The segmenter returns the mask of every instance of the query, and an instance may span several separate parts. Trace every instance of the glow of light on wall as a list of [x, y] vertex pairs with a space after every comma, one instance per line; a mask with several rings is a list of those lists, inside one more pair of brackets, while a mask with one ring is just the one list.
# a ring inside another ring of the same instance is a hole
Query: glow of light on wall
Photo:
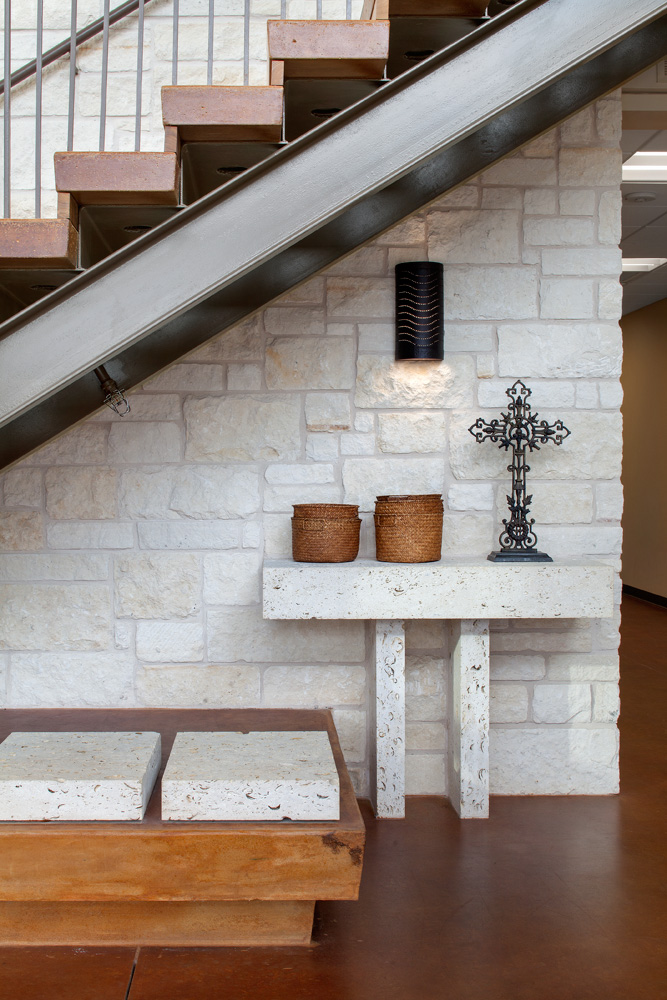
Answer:
[[656, 152], [640, 151], [631, 156], [622, 166], [622, 179], [626, 182], [640, 182], [644, 181], [667, 182], [667, 151]]

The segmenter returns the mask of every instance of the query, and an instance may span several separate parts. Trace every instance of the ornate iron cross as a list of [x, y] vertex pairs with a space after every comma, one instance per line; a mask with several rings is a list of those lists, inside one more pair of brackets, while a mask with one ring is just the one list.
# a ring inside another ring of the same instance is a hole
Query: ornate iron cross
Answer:
[[505, 392], [510, 400], [507, 412], [501, 412], [501, 418], [487, 421], [480, 417], [468, 430], [479, 443], [490, 440], [506, 450], [512, 449], [512, 462], [507, 468], [512, 474], [512, 495], [507, 497], [510, 514], [510, 519], [503, 519], [504, 529], [499, 538], [501, 548], [487, 556], [491, 560], [524, 561], [552, 561], [548, 554], [536, 550], [537, 538], [532, 528], [536, 519], [528, 517], [533, 496], [526, 493], [526, 474], [531, 468], [526, 462], [526, 451], [539, 450], [540, 444], [551, 442], [559, 446], [570, 433], [560, 419], [551, 425], [545, 420], [538, 420], [538, 413], [532, 413], [529, 399], [531, 392], [522, 381], [518, 380]]

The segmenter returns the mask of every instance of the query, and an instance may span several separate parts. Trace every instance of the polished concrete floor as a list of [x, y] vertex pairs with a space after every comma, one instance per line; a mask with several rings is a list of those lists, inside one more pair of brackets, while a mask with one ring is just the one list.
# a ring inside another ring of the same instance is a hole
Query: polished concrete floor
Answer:
[[623, 607], [621, 796], [606, 798], [495, 798], [490, 820], [460, 822], [444, 801], [429, 797], [409, 800], [406, 820], [375, 822], [367, 809], [368, 842], [360, 902], [319, 904], [314, 947], [306, 949], [139, 949], [8, 949], [0, 951], [0, 1000], [308, 1000], [667, 1000], [667, 763], [667, 611], [627, 597]]

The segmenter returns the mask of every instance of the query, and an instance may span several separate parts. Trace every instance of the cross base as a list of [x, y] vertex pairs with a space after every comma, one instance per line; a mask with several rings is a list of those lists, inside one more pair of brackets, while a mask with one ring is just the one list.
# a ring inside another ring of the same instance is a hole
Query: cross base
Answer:
[[487, 556], [487, 560], [494, 561], [521, 562], [553, 562], [552, 558], [546, 553], [535, 550], [499, 550], [491, 553]]

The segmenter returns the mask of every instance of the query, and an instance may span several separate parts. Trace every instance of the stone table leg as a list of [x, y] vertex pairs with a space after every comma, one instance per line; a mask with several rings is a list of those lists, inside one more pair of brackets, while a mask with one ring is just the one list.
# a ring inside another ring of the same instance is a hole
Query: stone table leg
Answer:
[[375, 809], [377, 817], [400, 818], [405, 815], [405, 640], [403, 622], [398, 620], [376, 621], [376, 686], [375, 709], [376, 761], [376, 790]]
[[452, 645], [451, 660], [452, 665], [449, 706], [449, 799], [461, 818], [488, 818], [489, 805], [489, 620], [477, 619], [451, 622]]

